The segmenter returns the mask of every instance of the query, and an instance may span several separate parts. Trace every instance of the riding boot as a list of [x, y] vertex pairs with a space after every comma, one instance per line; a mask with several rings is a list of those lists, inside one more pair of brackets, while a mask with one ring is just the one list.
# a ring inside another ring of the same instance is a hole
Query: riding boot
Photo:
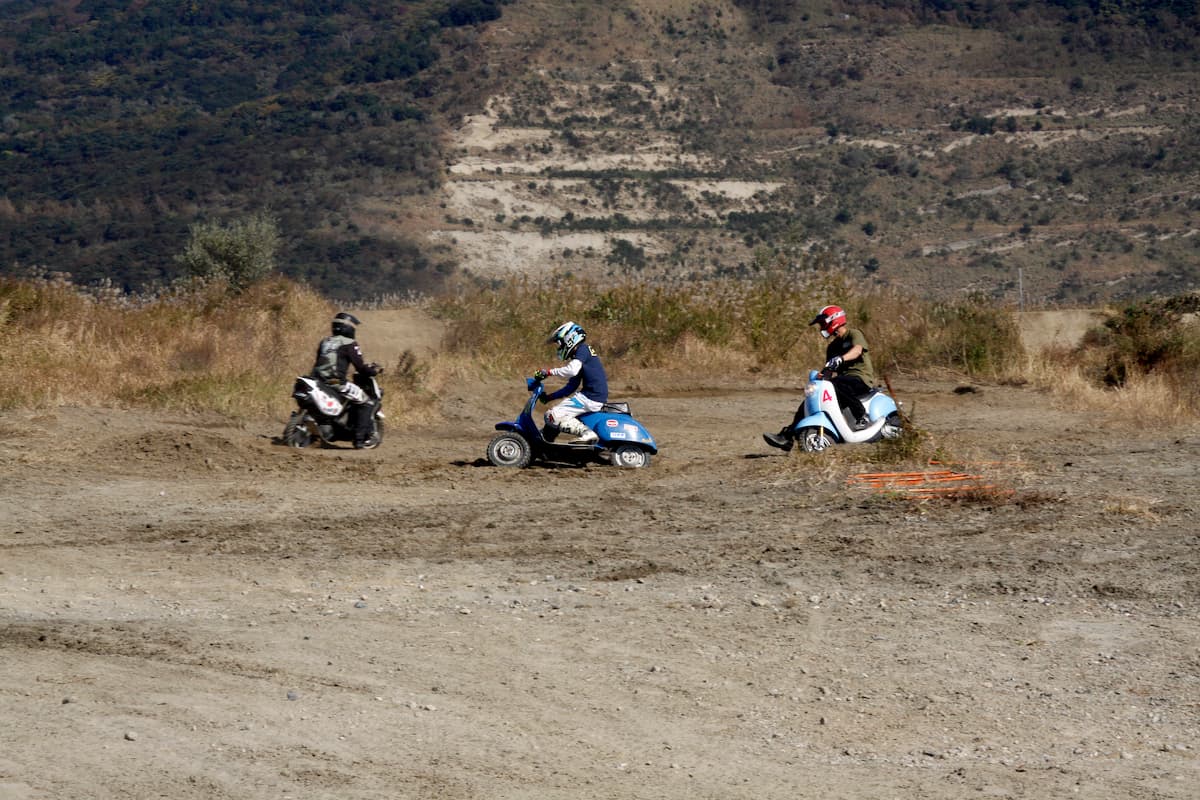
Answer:
[[568, 417], [561, 422], [559, 426], [562, 431], [575, 437], [569, 444], [592, 444], [598, 441], [598, 435], [577, 419], [573, 417]]
[[374, 404], [370, 403], [353, 404], [352, 411], [355, 435], [354, 445], [356, 449], [370, 449], [378, 446], [379, 442], [373, 431], [373, 424]]
[[794, 444], [792, 426], [788, 425], [783, 427], [777, 434], [764, 433], [763, 436], [765, 442], [769, 445], [783, 450], [786, 452], [791, 450]]

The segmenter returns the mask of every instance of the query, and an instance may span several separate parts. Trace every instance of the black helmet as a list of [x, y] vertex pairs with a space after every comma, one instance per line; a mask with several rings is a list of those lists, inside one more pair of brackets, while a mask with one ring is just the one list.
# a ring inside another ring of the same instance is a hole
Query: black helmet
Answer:
[[350, 338], [354, 338], [356, 334], [356, 326], [360, 324], [360, 320], [353, 315], [347, 312], [339, 312], [334, 316], [331, 327], [333, 335], [342, 335]]

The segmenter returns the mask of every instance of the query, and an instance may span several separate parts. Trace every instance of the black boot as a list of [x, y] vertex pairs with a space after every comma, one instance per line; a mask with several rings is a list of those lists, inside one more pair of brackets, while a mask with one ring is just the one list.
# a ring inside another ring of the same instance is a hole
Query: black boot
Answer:
[[355, 440], [354, 445], [356, 449], [372, 449], [378, 446], [379, 440], [374, 434], [374, 428], [373, 419], [375, 407], [373, 403], [354, 404], [352, 410], [355, 434]]
[[784, 426], [777, 434], [763, 433], [763, 439], [769, 445], [781, 449], [787, 452], [791, 450], [794, 445], [791, 426]]

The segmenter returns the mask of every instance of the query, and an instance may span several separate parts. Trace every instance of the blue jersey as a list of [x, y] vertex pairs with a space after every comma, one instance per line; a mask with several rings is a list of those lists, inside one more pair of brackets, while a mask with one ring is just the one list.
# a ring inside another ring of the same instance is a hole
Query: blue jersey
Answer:
[[587, 398], [599, 403], [608, 402], [608, 387], [606, 373], [600, 359], [586, 343], [582, 343], [572, 355], [571, 359], [564, 366], [549, 370], [551, 375], [568, 378], [567, 384], [547, 397], [548, 401], [568, 396], [578, 391]]

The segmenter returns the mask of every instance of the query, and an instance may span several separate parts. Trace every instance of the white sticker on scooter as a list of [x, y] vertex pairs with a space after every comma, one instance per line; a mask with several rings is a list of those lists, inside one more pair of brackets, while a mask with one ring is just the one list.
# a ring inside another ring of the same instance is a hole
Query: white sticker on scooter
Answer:
[[638, 439], [639, 435], [639, 431], [637, 426], [630, 424], [625, 424], [624, 428], [629, 437], [634, 439]]
[[822, 403], [831, 402], [835, 399], [832, 395], [827, 388], [823, 393], [821, 401]]
[[338, 399], [323, 391], [315, 390], [314, 395], [317, 400], [320, 407], [327, 415], [333, 415], [341, 411], [341, 404]]
[[606, 426], [610, 428], [614, 428], [618, 427], [618, 421], [614, 419], [607, 419], [606, 422]]

